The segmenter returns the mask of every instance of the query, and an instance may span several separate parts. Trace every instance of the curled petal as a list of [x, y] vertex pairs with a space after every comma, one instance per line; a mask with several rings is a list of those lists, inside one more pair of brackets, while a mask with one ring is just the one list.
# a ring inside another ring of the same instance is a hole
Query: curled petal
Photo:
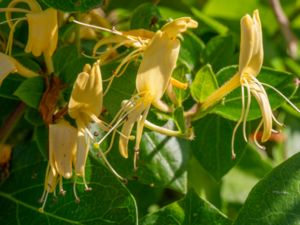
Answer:
[[32, 71], [29, 69], [20, 64], [17, 60], [12, 57], [9, 56], [2, 53], [0, 53], [0, 86], [3, 81], [9, 74], [10, 73], [18, 73], [21, 75], [25, 77], [31, 77], [38, 76], [38, 74], [36, 72]]
[[[98, 116], [101, 112], [102, 108], [103, 95], [102, 78], [99, 66], [99, 60], [91, 67], [88, 65], [85, 66], [83, 72], [79, 74], [74, 84], [69, 103], [68, 108], [69, 106], [69, 113], [71, 117], [75, 119], [80, 117], [80, 115], [94, 115]], [[88, 119], [82, 119], [85, 120], [90, 120]]]
[[189, 17], [180, 17], [182, 18], [178, 18], [170, 22], [163, 26], [161, 30], [166, 33], [169, 37], [173, 39], [177, 37], [179, 34], [184, 32], [189, 28], [197, 28], [198, 26], [198, 25], [197, 21], [194, 20]]

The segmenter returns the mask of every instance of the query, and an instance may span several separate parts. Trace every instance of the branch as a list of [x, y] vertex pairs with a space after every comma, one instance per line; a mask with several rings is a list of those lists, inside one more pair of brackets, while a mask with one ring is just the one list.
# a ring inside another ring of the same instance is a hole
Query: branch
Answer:
[[280, 0], [269, 0], [275, 15], [280, 27], [281, 31], [282, 32], [286, 42], [287, 43], [287, 47], [288, 53], [291, 57], [295, 59], [297, 57], [298, 47], [298, 43], [297, 39], [290, 28], [290, 24], [288, 19], [283, 10], [280, 3]]

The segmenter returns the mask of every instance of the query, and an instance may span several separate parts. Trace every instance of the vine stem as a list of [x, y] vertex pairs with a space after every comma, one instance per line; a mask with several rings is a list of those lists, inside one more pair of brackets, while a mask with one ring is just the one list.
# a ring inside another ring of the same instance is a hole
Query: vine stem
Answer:
[[8, 118], [0, 129], [0, 145], [4, 144], [14, 129], [17, 124], [17, 123], [24, 113], [26, 108], [26, 104], [22, 102], [21, 101], [15, 110]]
[[275, 15], [280, 27], [282, 33], [287, 43], [288, 53], [291, 57], [295, 59], [297, 57], [297, 53], [298, 47], [297, 39], [294, 34], [290, 28], [290, 23], [288, 19], [283, 10], [279, 0], [269, 0], [270, 4], [271, 5]]
[[[80, 25], [76, 24], [75, 29], [75, 42], [77, 50], [77, 53], [80, 54], [81, 52], [81, 45], [80, 30]], [[78, 13], [77, 12], [75, 16], [76, 20], [80, 21], [79, 20], [80, 14]]]

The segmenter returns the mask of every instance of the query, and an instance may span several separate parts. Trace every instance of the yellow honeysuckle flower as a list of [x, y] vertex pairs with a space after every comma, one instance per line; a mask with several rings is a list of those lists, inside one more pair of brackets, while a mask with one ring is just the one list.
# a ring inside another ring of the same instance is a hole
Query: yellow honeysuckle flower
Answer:
[[[54, 192], [57, 184], [58, 178], [60, 182], [60, 193], [64, 194], [65, 192], [62, 185], [62, 177], [69, 179], [72, 177], [72, 163], [76, 160], [75, 157], [77, 149], [77, 130], [64, 120], [60, 120], [58, 123], [49, 125], [49, 162], [46, 171], [46, 176], [45, 181], [44, 192], [41, 198], [41, 202], [43, 202], [43, 207], [42, 205], [41, 211], [43, 211], [47, 198], [48, 194]], [[76, 192], [74, 190], [75, 197], [77, 198]]]
[[[240, 124], [243, 123], [243, 135], [246, 142], [247, 142], [246, 128], [246, 124], [251, 102], [251, 95], [253, 95], [259, 105], [262, 116], [261, 121], [256, 130], [254, 136], [254, 141], [257, 147], [264, 149], [264, 147], [259, 144], [257, 138], [257, 132], [263, 127], [261, 142], [267, 142], [271, 136], [272, 132], [277, 132], [272, 129], [274, 121], [277, 125], [282, 126], [274, 117], [268, 97], [263, 85], [272, 89], [284, 98], [296, 110], [300, 112], [283, 94], [273, 87], [267, 84], [259, 82], [257, 78], [256, 78], [260, 71], [263, 63], [263, 48], [261, 24], [258, 10], [254, 10], [253, 17], [246, 15], [241, 19], [241, 34], [240, 47], [239, 68], [237, 73], [227, 82], [204, 101], [200, 106], [201, 110], [206, 110], [217, 103], [219, 101], [226, 95], [234, 90], [241, 85], [242, 101], [242, 111], [241, 116], [233, 131], [231, 146], [232, 146], [232, 158], [236, 157], [234, 150], [234, 141], [237, 130]], [[247, 103], [245, 103], [245, 88], [247, 95]]]
[[12, 57], [0, 52], [0, 86], [5, 78], [11, 73], [17, 73], [25, 77], [32, 77], [37, 76], [39, 75], [35, 72], [25, 67]]
[[102, 110], [103, 95], [102, 78], [99, 66], [100, 62], [101, 61], [97, 61], [92, 67], [86, 63], [83, 70], [78, 76], [74, 84], [69, 103], [68, 107], [69, 109], [69, 115], [76, 120], [77, 124], [79, 128], [84, 130], [92, 120], [101, 123], [98, 117]]
[[[122, 107], [120, 111], [122, 115], [128, 115], [123, 125], [119, 142], [119, 149], [122, 156], [126, 158], [128, 157], [128, 143], [131, 132], [136, 121], [137, 123], [137, 128], [134, 161], [137, 159], [143, 129], [147, 115], [151, 105], [153, 105], [158, 108], [164, 110], [164, 109], [160, 100], [170, 82], [172, 73], [175, 68], [180, 48], [180, 41], [176, 38], [180, 33], [184, 32], [189, 28], [197, 28], [197, 22], [188, 17], [182, 17], [171, 22], [164, 26], [161, 30], [157, 31], [149, 43], [143, 54], [143, 59], [138, 69], [136, 81], [137, 97], [133, 97], [129, 102]], [[136, 166], [136, 162], [134, 162], [135, 168]]]
[[[68, 111], [70, 116], [76, 121], [77, 127], [77, 149], [76, 153], [74, 157], [74, 166], [75, 172], [77, 176], [81, 176], [85, 185], [86, 190], [90, 190], [86, 183], [85, 178], [85, 168], [86, 160], [88, 155], [90, 144], [90, 140], [95, 138], [90, 132], [88, 128], [89, 124], [93, 121], [97, 123], [101, 129], [105, 131], [109, 131], [109, 125], [97, 118], [102, 112], [103, 96], [102, 77], [99, 65], [100, 61], [99, 60], [94, 63], [92, 67], [86, 63], [83, 70], [78, 76], [73, 86], [73, 88], [68, 106]], [[100, 149], [99, 153], [107, 166], [119, 179], [124, 180], [113, 168], [107, 160], [103, 152]], [[100, 143], [107, 137], [110, 132], [108, 132]], [[113, 146], [111, 144], [107, 152]], [[77, 200], [79, 198], [75, 195]]]
[[102, 129], [107, 130], [106, 126], [98, 118], [102, 110], [103, 93], [102, 90], [102, 78], [99, 66], [100, 61], [97, 61], [92, 67], [88, 64], [85, 65], [83, 71], [78, 76], [73, 86], [73, 88], [68, 106], [68, 110], [69, 114], [76, 122], [78, 128], [77, 137], [77, 151], [75, 157], [75, 163], [74, 163], [76, 175], [83, 177], [85, 185], [89, 189], [86, 184], [85, 179], [85, 173], [84, 169], [89, 149], [89, 143], [90, 138], [93, 138], [88, 129], [88, 126], [91, 121], [94, 121], [100, 125]]
[[[30, 52], [36, 57], [44, 54], [45, 59], [48, 70], [49, 73], [53, 72], [53, 67], [51, 57], [56, 49], [58, 37], [58, 29], [57, 14], [57, 10], [50, 8], [43, 10], [40, 6], [37, 1], [33, 0], [13, 0], [8, 4], [7, 8], [1, 8], [0, 12], [6, 12], [6, 18], [9, 26], [11, 30], [9, 36], [6, 53], [11, 54], [12, 45], [14, 32], [17, 25], [22, 21], [27, 20], [28, 24], [28, 37], [27, 44], [25, 48], [25, 52], [30, 53]], [[11, 12], [18, 12], [25, 13], [27, 17], [16, 18], [18, 19], [12, 19]], [[24, 3], [28, 5], [29, 9], [19, 8], [15, 8], [15, 6], [20, 3]]]
[[[106, 28], [88, 24], [78, 21], [72, 18], [71, 21], [84, 26], [109, 32], [115, 34], [116, 36], [105, 37], [99, 40], [94, 47], [93, 51], [93, 55], [99, 54], [99, 60], [103, 63], [109, 60], [118, 56], [117, 49], [122, 46], [136, 48], [128, 54], [122, 58], [120, 63], [114, 71], [112, 76], [106, 81], [110, 81], [109, 82], [104, 92], [104, 96], [106, 94], [114, 78], [122, 75], [125, 71], [130, 62], [134, 59], [142, 55], [149, 46], [152, 40], [155, 35], [155, 32], [150, 31], [143, 29], [138, 29], [126, 31], [119, 31], [113, 28], [112, 30]], [[166, 32], [171, 34], [172, 26], [177, 23], [181, 20], [182, 21], [188, 17], [183, 17], [167, 24], [171, 24], [169, 29], [167, 25], [162, 29], [168, 30]], [[179, 86], [186, 85], [172, 78], [171, 79], [171, 83], [175, 86]], [[103, 46], [108, 46], [104, 52], [98, 53], [97, 50]]]

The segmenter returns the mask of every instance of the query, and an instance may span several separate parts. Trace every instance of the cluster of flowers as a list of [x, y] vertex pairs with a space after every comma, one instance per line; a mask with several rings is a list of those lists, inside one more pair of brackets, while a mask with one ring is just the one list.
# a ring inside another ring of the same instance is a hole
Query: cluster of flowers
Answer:
[[[156, 32], [141, 29], [124, 32], [89, 25], [73, 19], [75, 23], [85, 26], [85, 33], [89, 29], [98, 29], [111, 32], [115, 36], [102, 38], [94, 47], [95, 53], [101, 46], [106, 45], [107, 49], [92, 66], [85, 65], [82, 72], [77, 76], [68, 105], [68, 115], [76, 121], [76, 128], [69, 124], [65, 119], [61, 118], [49, 124], [49, 162], [46, 172], [44, 193], [41, 199], [44, 208], [48, 194], [54, 192], [58, 183], [60, 192], [64, 194], [62, 179], [71, 179], [74, 170], [76, 177], [82, 177], [86, 190], [90, 190], [85, 180], [85, 166], [90, 144], [94, 141], [93, 136], [89, 130], [89, 125], [93, 120], [106, 134], [104, 138], [111, 133], [119, 132], [120, 136], [119, 141], [119, 151], [124, 158], [128, 158], [128, 141], [135, 138], [134, 155], [134, 168], [138, 157], [140, 143], [144, 126], [155, 131], [171, 136], [188, 137], [189, 135], [152, 124], [146, 119], [151, 105], [168, 114], [173, 109], [161, 100], [166, 90], [170, 85], [183, 89], [187, 88], [187, 84], [179, 81], [171, 77], [179, 56], [180, 46], [179, 36], [190, 28], [197, 28], [198, 23], [189, 17], [182, 17], [169, 22]], [[272, 122], [280, 124], [275, 118], [272, 112], [268, 97], [263, 85], [270, 86], [259, 82], [256, 77], [260, 72], [263, 61], [263, 49], [261, 23], [257, 9], [252, 16], [246, 15], [241, 19], [241, 33], [239, 67], [238, 72], [228, 81], [207, 98], [204, 102], [198, 103], [198, 109], [204, 111], [210, 109], [229, 93], [241, 86], [242, 94], [242, 115], [234, 130], [232, 138], [232, 156], [235, 157], [234, 148], [235, 134], [239, 125], [243, 122], [243, 132], [247, 142], [246, 127], [247, 118], [250, 108], [252, 94], [259, 104], [262, 115], [262, 119], [255, 132], [263, 128], [262, 142], [266, 142], [270, 137], [273, 130]], [[9, 73], [17, 73], [26, 77], [40, 76], [39, 74], [25, 67], [11, 56], [14, 31], [18, 23], [25, 20], [28, 22], [28, 37], [25, 52], [30, 53], [37, 57], [43, 54], [48, 74], [55, 73], [51, 58], [57, 46], [58, 34], [57, 10], [50, 8], [43, 10], [35, 0], [13, 0], [7, 7], [0, 10], [6, 13], [7, 22], [10, 28], [6, 53], [0, 53], [0, 84]], [[103, 92], [102, 80], [100, 66], [120, 46], [130, 47], [135, 49], [123, 58], [111, 78], [109, 84], [117, 77], [121, 75], [132, 60], [138, 57], [142, 58], [136, 77], [136, 90], [137, 94], [128, 100], [124, 100], [119, 112], [109, 124], [98, 118], [102, 111], [103, 96], [110, 86]], [[25, 17], [14, 19], [10, 17], [12, 12], [25, 13]], [[28, 4], [29, 9], [18, 8], [14, 7], [20, 2]], [[106, 163], [117, 176], [122, 179], [113, 169], [105, 158], [104, 154], [100, 151]], [[136, 137], [131, 136], [132, 129], [136, 123]], [[263, 148], [254, 135], [254, 141], [259, 148]], [[79, 201], [76, 191], [76, 181], [74, 187], [75, 198]], [[197, 112], [187, 115], [191, 117], [195, 116]], [[246, 102], [245, 89], [248, 97]], [[122, 125], [121, 131], [116, 130]]]

